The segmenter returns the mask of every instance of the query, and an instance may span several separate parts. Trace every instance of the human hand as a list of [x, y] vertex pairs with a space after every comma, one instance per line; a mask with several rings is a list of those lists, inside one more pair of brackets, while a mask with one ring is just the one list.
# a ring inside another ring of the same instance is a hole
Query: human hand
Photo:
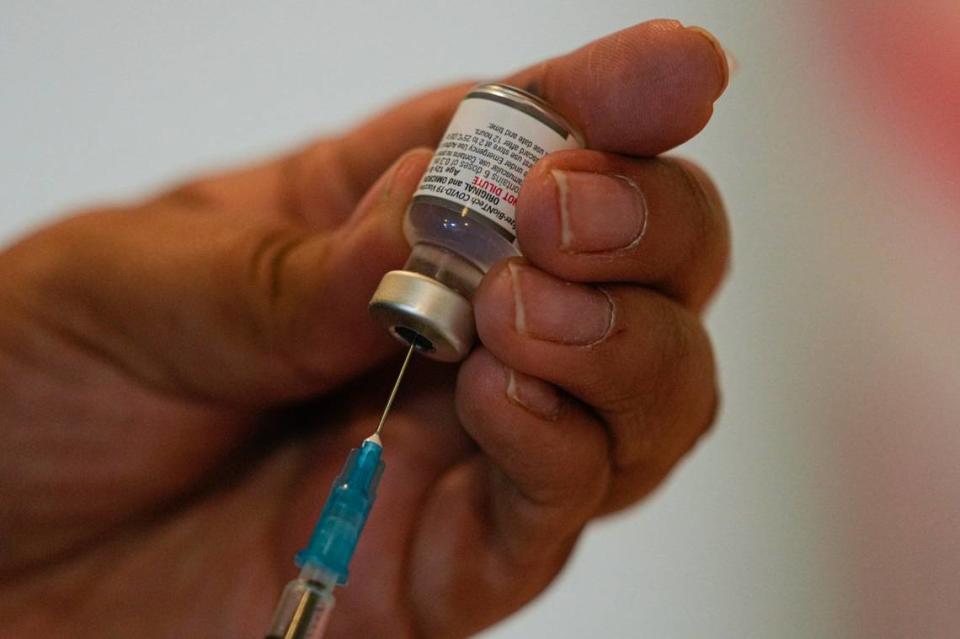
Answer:
[[[283, 584], [294, 575], [290, 557], [304, 544], [342, 458], [375, 427], [399, 348], [366, 314], [366, 303], [383, 272], [401, 266], [409, 249], [400, 231], [403, 212], [436, 143], [465, 89], [463, 84], [416, 98], [349, 132], [261, 166], [197, 181], [139, 205], [104, 209], [65, 220], [0, 253], [0, 550], [0, 634], [7, 636], [261, 637]], [[329, 632], [334, 637], [459, 637], [481, 629], [524, 605], [554, 578], [589, 519], [633, 504], [655, 487], [711, 423], [717, 398], [710, 344], [698, 316], [722, 277], [728, 250], [726, 221], [715, 191], [700, 170], [682, 161], [650, 158], [688, 139], [704, 126], [727, 79], [724, 58], [705, 35], [670, 21], [641, 24], [505, 79], [541, 95], [583, 131], [592, 150], [549, 155], [532, 170], [522, 190], [517, 212], [520, 243], [526, 258], [499, 265], [488, 274], [474, 300], [481, 345], [457, 368], [416, 360], [385, 434], [387, 471]]]

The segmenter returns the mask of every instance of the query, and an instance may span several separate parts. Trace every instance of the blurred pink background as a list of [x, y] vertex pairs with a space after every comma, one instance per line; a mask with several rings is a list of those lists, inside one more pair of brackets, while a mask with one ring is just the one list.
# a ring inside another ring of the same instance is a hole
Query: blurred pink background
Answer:
[[[938, 2], [894, 3], [887, 2], [869, 3], [853, 1], [823, 3], [818, 18], [836, 42], [837, 59], [844, 65], [845, 79], [853, 90], [849, 97], [862, 105], [865, 118], [879, 128], [872, 139], [881, 143], [881, 152], [902, 156], [919, 170], [935, 172], [933, 176], [948, 193], [960, 202], [960, 5], [953, 1], [942, 0]], [[953, 217], [960, 224], [960, 216]]]
[[852, 575], [850, 595], [858, 637], [947, 637], [960, 635], [960, 356], [960, 125], [960, 4], [955, 2], [871, 3], [855, 2], [823, 3], [814, 19], [834, 44], [817, 53], [817, 60], [831, 73], [831, 81], [851, 88], [843, 94], [845, 116], [855, 121], [851, 133], [876, 176], [862, 186], [883, 192], [888, 200], [865, 217], [882, 236], [867, 251], [868, 269], [847, 294], [863, 299], [864, 289], [884, 288], [864, 303], [863, 325], [846, 327], [834, 347], [852, 361], [844, 367], [843, 393], [835, 405], [843, 471], [835, 488], [845, 494], [847, 555], [843, 560]]

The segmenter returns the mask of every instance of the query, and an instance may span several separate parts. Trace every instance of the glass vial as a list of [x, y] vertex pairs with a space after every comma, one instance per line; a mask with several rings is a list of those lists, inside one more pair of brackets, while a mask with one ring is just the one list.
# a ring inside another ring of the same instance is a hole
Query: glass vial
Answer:
[[476, 337], [471, 299], [484, 274], [496, 261], [521, 254], [516, 239], [515, 207], [521, 184], [532, 165], [550, 152], [584, 147], [583, 137], [556, 111], [536, 96], [507, 85], [494, 83], [475, 86], [464, 98], [453, 117], [412, 200], [405, 217], [404, 232], [413, 249], [404, 269], [386, 273], [370, 302], [370, 312], [399, 340], [413, 344], [426, 356], [443, 361], [458, 361], [468, 354]]

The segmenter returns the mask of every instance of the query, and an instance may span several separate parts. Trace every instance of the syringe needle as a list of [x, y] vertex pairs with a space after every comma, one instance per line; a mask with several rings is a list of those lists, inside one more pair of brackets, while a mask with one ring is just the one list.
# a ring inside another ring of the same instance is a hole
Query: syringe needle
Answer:
[[334, 603], [333, 591], [336, 586], [346, 584], [350, 563], [375, 500], [377, 487], [384, 468], [382, 459], [383, 447], [379, 435], [392, 406], [415, 347], [411, 344], [395, 382], [375, 433], [364, 440], [360, 447], [351, 451], [340, 474], [335, 479], [329, 495], [307, 546], [297, 554], [296, 563], [302, 568], [298, 578], [288, 583], [278, 603], [267, 639], [321, 639]]
[[416, 343], [412, 340], [404, 360], [381, 417], [378, 425], [373, 436], [379, 437], [385, 422], [390, 411], [414, 350]]

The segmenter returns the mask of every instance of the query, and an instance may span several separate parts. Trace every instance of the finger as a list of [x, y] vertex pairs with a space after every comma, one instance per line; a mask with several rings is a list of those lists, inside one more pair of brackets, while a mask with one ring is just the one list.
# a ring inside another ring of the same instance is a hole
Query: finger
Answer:
[[607, 436], [599, 421], [578, 403], [565, 396], [550, 384], [505, 366], [488, 349], [480, 348], [467, 359], [459, 371], [456, 398], [459, 421], [497, 470], [492, 487], [496, 523], [504, 534], [503, 544], [527, 547], [561, 540], [578, 531], [592, 516], [606, 493], [609, 480]]
[[705, 126], [712, 113], [712, 105], [726, 87], [729, 72], [725, 55], [716, 38], [700, 27], [685, 27], [675, 20], [654, 20], [633, 26], [590, 43], [574, 52], [526, 69], [510, 77], [506, 81], [542, 97], [581, 130], [589, 148], [635, 156], [653, 156], [668, 150], [691, 138]]
[[717, 190], [704, 172], [692, 163], [674, 158], [638, 159], [592, 151], [569, 151], [548, 155], [529, 172], [521, 191], [517, 208], [518, 236], [524, 256], [539, 267], [566, 280], [633, 282], [651, 286], [700, 310], [720, 284], [729, 261], [730, 239], [726, 215]]
[[[726, 58], [714, 38], [700, 28], [686, 28], [677, 21], [658, 20], [639, 24], [600, 39], [570, 53], [535, 65], [507, 77], [503, 80], [541, 96], [582, 131], [590, 148], [638, 156], [653, 156], [692, 138], [705, 124], [712, 113], [712, 105], [727, 83]], [[253, 180], [275, 187], [272, 210], [281, 211], [289, 219], [301, 219], [319, 229], [343, 220], [377, 176], [404, 151], [419, 146], [436, 146], [452, 114], [472, 83], [459, 83], [406, 101], [365, 122], [343, 136], [317, 142], [291, 155], [258, 168], [267, 176], [256, 173], [229, 174], [187, 189], [196, 200], [213, 194], [220, 205], [231, 205], [235, 178]], [[245, 205], [239, 198], [232, 201], [241, 208]]]
[[600, 289], [591, 286], [567, 283], [520, 261], [511, 261], [497, 266], [483, 282], [475, 299], [478, 333], [485, 347], [511, 368], [560, 387], [590, 407], [607, 423], [611, 439], [611, 457], [616, 474], [643, 468], [651, 483], [618, 489], [635, 498], [650, 490], [696, 442], [712, 421], [716, 404], [715, 368], [709, 340], [695, 315], [680, 305], [646, 288], [614, 285]]
[[546, 586], [561, 567], [585, 522], [594, 515], [606, 494], [609, 475], [606, 434], [601, 424], [578, 404], [563, 398], [552, 386], [508, 369], [483, 348], [475, 350], [462, 366], [457, 379], [456, 406], [462, 426], [478, 444], [482, 454], [452, 468], [438, 483], [421, 511], [421, 532], [410, 553], [412, 600], [421, 636], [466, 636], [525, 604]]
[[361, 206], [356, 220], [333, 233], [308, 233], [300, 227], [237, 220], [228, 215], [198, 216], [182, 209], [152, 206], [135, 216], [125, 211], [99, 213], [73, 218], [22, 243], [0, 259], [0, 269], [20, 273], [19, 279], [7, 281], [39, 321], [85, 346], [92, 353], [159, 388], [247, 406], [306, 396], [327, 389], [395, 352], [396, 344], [368, 317], [365, 305], [384, 271], [401, 266], [409, 249], [401, 228], [402, 213], [431, 156], [426, 149], [406, 154], [384, 175]]

